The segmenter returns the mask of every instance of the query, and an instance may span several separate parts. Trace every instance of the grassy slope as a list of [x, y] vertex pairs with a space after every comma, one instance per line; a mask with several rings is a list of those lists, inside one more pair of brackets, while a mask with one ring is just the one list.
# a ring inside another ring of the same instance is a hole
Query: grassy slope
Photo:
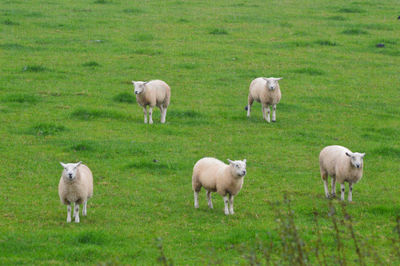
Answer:
[[[313, 239], [311, 214], [314, 208], [323, 212], [327, 206], [318, 169], [318, 153], [325, 144], [341, 144], [353, 150], [367, 153], [363, 180], [355, 186], [354, 203], [349, 208], [359, 234], [374, 239], [377, 250], [384, 253], [389, 244], [385, 238], [391, 234], [399, 203], [396, 178], [400, 167], [400, 113], [398, 67], [400, 52], [399, 24], [394, 7], [397, 1], [318, 1], [121, 1], [33, 1], [4, 0], [0, 2], [0, 195], [0, 263], [95, 263], [99, 262], [154, 263], [158, 255], [154, 238], [163, 237], [166, 255], [178, 263], [222, 262], [227, 263], [242, 261], [237, 245], [253, 243], [255, 235], [262, 235], [267, 231], [274, 233], [275, 222], [268, 200], [281, 200], [283, 191], [291, 195], [298, 224], [307, 239]], [[222, 198], [214, 196], [214, 211], [207, 210], [205, 196], [200, 202], [201, 210], [194, 210], [191, 189], [191, 170], [194, 163], [203, 156], [248, 160], [248, 175], [243, 189], [235, 201], [236, 215], [224, 217]], [[87, 217], [78, 225], [65, 223], [66, 208], [58, 202], [57, 187], [61, 168], [57, 161], [69, 162], [83, 160], [93, 170], [96, 181], [94, 198], [89, 204]], [[147, 80], [161, 78], [172, 86], [172, 100], [165, 126], [159, 124], [159, 110], [155, 111], [155, 124], [151, 126], [142, 124], [142, 112], [136, 104], [116, 102], [114, 96], [132, 91], [130, 80]], [[282, 76], [283, 99], [277, 110], [277, 124], [263, 123], [259, 104], [254, 105], [251, 119], [245, 119], [245, 108], [249, 81], [258, 76]], [[375, 48], [376, 43], [384, 43], [386, 48]]]

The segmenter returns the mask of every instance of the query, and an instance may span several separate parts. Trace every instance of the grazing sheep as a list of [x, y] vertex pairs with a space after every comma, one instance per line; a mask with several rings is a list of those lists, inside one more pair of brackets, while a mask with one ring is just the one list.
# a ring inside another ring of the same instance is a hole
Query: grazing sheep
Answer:
[[[246, 174], [246, 159], [242, 160], [232, 161], [228, 159], [229, 165], [226, 164], [219, 160], [214, 158], [207, 157], [199, 160], [195, 165], [193, 169], [192, 182], [192, 186], [194, 193], [194, 204], [195, 208], [199, 208], [198, 198], [198, 194], [203, 186], [206, 190], [209, 208], [213, 208], [211, 197], [211, 192], [216, 192], [223, 196], [225, 207], [224, 211], [226, 215], [234, 214], [233, 205], [233, 197], [238, 194], [242, 187], [244, 177]], [[229, 196], [229, 203], [230, 207], [228, 212], [228, 194]]]
[[165, 123], [166, 119], [166, 115], [168, 106], [170, 102], [170, 95], [171, 97], [170, 87], [164, 81], [158, 80], [152, 80], [147, 82], [139, 81], [132, 81], [134, 87], [134, 91], [138, 104], [143, 107], [144, 115], [144, 123], [147, 123], [147, 107], [149, 104], [149, 124], [153, 124], [152, 115], [152, 111], [155, 106], [159, 107], [161, 112], [161, 123]]
[[85, 165], [81, 164], [83, 162], [65, 164], [60, 162], [64, 169], [61, 176], [59, 184], [59, 195], [60, 199], [63, 204], [67, 205], [67, 223], [71, 222], [71, 203], [74, 203], [74, 212], [75, 222], [78, 223], [80, 222], [79, 215], [79, 205], [83, 204], [82, 216], [87, 216], [87, 203], [88, 199], [92, 197], [93, 193], [93, 178], [92, 173], [89, 168]]
[[326, 147], [321, 151], [319, 156], [320, 168], [321, 177], [324, 183], [325, 194], [327, 198], [329, 198], [328, 185], [328, 176], [331, 176], [332, 180], [332, 196], [335, 196], [336, 181], [340, 183], [341, 187], [341, 200], [344, 200], [345, 187], [344, 182], [349, 182], [349, 188], [348, 201], [352, 201], [352, 194], [353, 184], [357, 183], [362, 177], [363, 171], [363, 159], [366, 153], [354, 153], [345, 147], [336, 145]]
[[[281, 94], [280, 87], [278, 81], [284, 78], [272, 78], [274, 77], [266, 78], [260, 77], [253, 80], [250, 85], [249, 90], [248, 100], [248, 104], [245, 109], [247, 110], [247, 117], [250, 117], [251, 107], [254, 101], [254, 100], [261, 103], [262, 107], [263, 118], [269, 123], [270, 121], [270, 104], [273, 108], [272, 118], [272, 122], [276, 122], [276, 106], [279, 102], [281, 98]], [[268, 116], [266, 115], [266, 111], [268, 112]]]

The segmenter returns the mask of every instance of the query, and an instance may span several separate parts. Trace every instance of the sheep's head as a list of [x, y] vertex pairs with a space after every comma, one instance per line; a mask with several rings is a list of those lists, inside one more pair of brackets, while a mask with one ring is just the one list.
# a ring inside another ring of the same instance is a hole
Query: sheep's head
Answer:
[[242, 162], [241, 160], [233, 161], [229, 159], [227, 159], [231, 167], [232, 171], [233, 174], [238, 177], [244, 177], [246, 174], [246, 160], [245, 158]]
[[71, 163], [65, 164], [61, 162], [60, 163], [64, 169], [63, 172], [63, 177], [70, 181], [73, 181], [76, 177], [77, 169], [79, 165], [81, 165], [82, 162], [81, 161], [77, 163]]
[[266, 80], [266, 85], [267, 89], [271, 90], [271, 91], [275, 90], [278, 86], [278, 81], [284, 78], [280, 77], [280, 78], [269, 77], [271, 78], [264, 78], [265, 82]]
[[356, 168], [362, 168], [363, 166], [363, 159], [365, 155], [365, 153], [361, 153], [355, 152], [357, 153], [346, 152], [346, 156], [350, 157], [351, 164]]
[[143, 92], [144, 91], [146, 82], [140, 81], [132, 81], [132, 83], [134, 87], [134, 93], [137, 95]]

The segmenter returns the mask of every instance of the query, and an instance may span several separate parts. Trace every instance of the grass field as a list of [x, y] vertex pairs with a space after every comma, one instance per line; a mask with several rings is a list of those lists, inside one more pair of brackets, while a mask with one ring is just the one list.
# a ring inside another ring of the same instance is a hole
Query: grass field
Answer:
[[[250, 264], [246, 254], [255, 250], [259, 240], [272, 242], [276, 251], [280, 248], [279, 224], [273, 202], [282, 202], [285, 194], [289, 199], [297, 228], [306, 244], [317, 240], [313, 213], [318, 212], [323, 244], [328, 250], [335, 250], [335, 231], [328, 213], [330, 202], [340, 211], [340, 202], [325, 200], [319, 172], [318, 154], [325, 145], [338, 144], [366, 154], [363, 180], [354, 186], [353, 203], [346, 206], [358, 238], [363, 239], [383, 258], [382, 263], [391, 263], [392, 244], [391, 240], [400, 210], [398, 180], [400, 168], [400, 37], [399, 2], [395, 0], [340, 1], [269, 1], [253, 0], [184, 1], [70, 0], [2, 0], [0, 7], [0, 264], [153, 264], [159, 262], [161, 241], [164, 255], [176, 264]], [[226, 217], [223, 212], [223, 201], [219, 195], [214, 195], [214, 210], [208, 210], [204, 189], [200, 199], [200, 209], [194, 210], [191, 183], [192, 168], [197, 159], [210, 155], [222, 160], [247, 158], [247, 174], [243, 189], [235, 199], [235, 215]], [[66, 207], [59, 202], [57, 187], [62, 168], [58, 162], [75, 162], [81, 160], [92, 169], [95, 181], [95, 195], [88, 205], [88, 217], [81, 217], [81, 224], [66, 224]], [[131, 80], [163, 79], [172, 87], [172, 97], [166, 124], [159, 124], [160, 112], [154, 111], [154, 125], [143, 124], [143, 114], [134, 97]], [[251, 118], [247, 120], [245, 108], [250, 80], [260, 76], [282, 76], [280, 83], [283, 97], [277, 108], [277, 123], [267, 124], [262, 118], [260, 104], [254, 104]], [[359, 263], [352, 239], [341, 224], [341, 233], [349, 263]], [[317, 263], [317, 257], [309, 250], [309, 263]]]

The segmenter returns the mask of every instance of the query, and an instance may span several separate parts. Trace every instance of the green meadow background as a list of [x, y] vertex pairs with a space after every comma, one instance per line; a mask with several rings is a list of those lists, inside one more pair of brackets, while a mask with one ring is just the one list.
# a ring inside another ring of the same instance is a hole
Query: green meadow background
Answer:
[[[354, 204], [346, 204], [357, 236], [363, 239], [390, 264], [386, 255], [391, 252], [396, 216], [400, 214], [399, 182], [400, 160], [400, 47], [400, 6], [398, 0], [336, 1], [287, 0], [277, 1], [246, 0], [188, 1], [68, 0], [1, 0], [0, 5], [0, 264], [160, 264], [161, 244], [165, 256], [175, 264], [248, 264], [245, 253], [267, 237], [279, 248], [278, 222], [270, 202], [282, 201], [285, 194], [290, 199], [297, 228], [306, 243], [315, 241], [313, 213], [319, 212], [323, 244], [329, 250], [335, 247], [327, 203], [339, 206], [339, 201], [325, 199], [319, 173], [318, 154], [325, 145], [338, 144], [366, 154], [364, 176], [354, 188]], [[201, 194], [199, 210], [194, 210], [191, 183], [192, 168], [197, 160], [206, 156], [227, 159], [247, 159], [247, 173], [241, 193], [235, 198], [235, 216], [224, 216], [222, 197], [213, 195], [214, 210], [208, 209], [204, 189]], [[88, 202], [88, 217], [81, 217], [81, 224], [66, 224], [66, 207], [60, 204], [57, 188], [61, 172], [60, 160], [64, 163], [82, 161], [90, 167], [94, 175], [94, 197]], [[131, 80], [163, 79], [171, 86], [172, 97], [165, 124], [160, 124], [160, 111], [155, 109], [153, 125], [143, 124], [143, 110], [136, 104]], [[269, 124], [262, 119], [260, 104], [254, 103], [250, 120], [244, 109], [251, 80], [259, 76], [284, 78], [280, 83], [283, 98], [277, 108], [277, 122]], [[349, 258], [357, 256], [350, 237], [343, 232]], [[310, 263], [318, 263], [310, 252]]]

